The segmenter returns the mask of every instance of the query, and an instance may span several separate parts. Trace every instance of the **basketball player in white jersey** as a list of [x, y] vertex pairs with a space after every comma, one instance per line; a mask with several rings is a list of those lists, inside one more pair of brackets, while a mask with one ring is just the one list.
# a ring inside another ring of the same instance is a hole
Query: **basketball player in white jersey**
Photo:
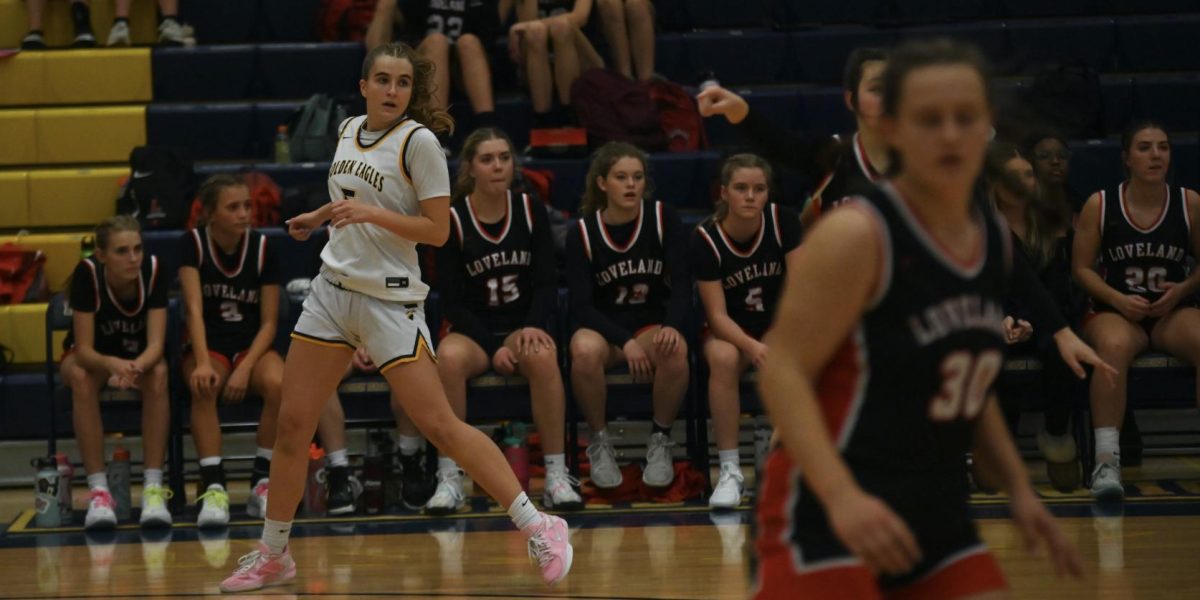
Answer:
[[530, 556], [538, 562], [545, 582], [553, 584], [568, 574], [573, 558], [565, 520], [538, 512], [518, 483], [501, 452], [485, 434], [455, 418], [438, 377], [422, 306], [429, 288], [422, 280], [415, 245], [442, 246], [449, 234], [450, 181], [444, 157], [432, 129], [449, 130], [454, 124], [447, 113], [432, 108], [433, 65], [404, 44], [389, 44], [373, 49], [364, 60], [360, 90], [366, 100], [367, 115], [349, 119], [340, 126], [338, 144], [329, 175], [330, 204], [288, 221], [290, 235], [302, 240], [327, 220], [331, 225], [330, 240], [322, 252], [322, 264], [292, 335], [295, 340], [285, 360], [282, 403], [271, 469], [271, 495], [262, 537], [255, 550], [239, 559], [240, 568], [220, 585], [224, 592], [242, 592], [290, 582], [297, 570], [287, 546], [295, 509], [303, 492], [308, 447], [322, 411], [352, 359], [355, 348], [362, 347], [374, 358], [394, 393], [425, 436], [495, 498], [505, 504], [514, 523], [528, 537]]

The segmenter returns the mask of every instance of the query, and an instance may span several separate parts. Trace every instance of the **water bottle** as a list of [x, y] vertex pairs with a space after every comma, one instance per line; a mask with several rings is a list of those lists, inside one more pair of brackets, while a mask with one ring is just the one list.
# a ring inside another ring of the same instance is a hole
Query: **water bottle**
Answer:
[[37, 470], [35, 481], [35, 524], [40, 527], [57, 527], [61, 525], [61, 514], [58, 504], [59, 487], [61, 482], [57, 465], [52, 457], [39, 457], [30, 462]]
[[716, 77], [715, 72], [711, 70], [706, 70], [700, 74], [699, 78], [701, 81], [699, 85], [699, 90], [703, 91], [713, 87], [717, 87], [720, 85], [719, 81]]
[[86, 235], [81, 238], [80, 245], [80, 261], [90, 257], [94, 254], [95, 246], [95, 237], [92, 235]]
[[309, 461], [305, 492], [303, 498], [303, 506], [305, 511], [310, 514], [324, 514], [326, 506], [325, 471], [323, 467], [325, 452], [314, 443], [310, 445]]
[[529, 469], [529, 453], [525, 441], [525, 427], [523, 423], [517, 422], [510, 425], [506, 435], [503, 440], [503, 452], [509, 464], [521, 485], [522, 489], [528, 493], [530, 476]]
[[59, 475], [59, 486], [58, 501], [62, 524], [67, 525], [71, 524], [73, 517], [73, 511], [72, 482], [74, 469], [65, 453], [56, 453], [55, 458]]
[[110, 492], [115, 504], [115, 513], [118, 521], [130, 519], [132, 514], [131, 487], [131, 477], [130, 454], [128, 450], [119, 445], [114, 450], [112, 460], [108, 466], [107, 478]]
[[290, 154], [290, 150], [288, 130], [286, 125], [281, 124], [277, 128], [277, 132], [275, 136], [274, 149], [274, 159], [276, 163], [283, 164], [288, 164], [292, 162]]

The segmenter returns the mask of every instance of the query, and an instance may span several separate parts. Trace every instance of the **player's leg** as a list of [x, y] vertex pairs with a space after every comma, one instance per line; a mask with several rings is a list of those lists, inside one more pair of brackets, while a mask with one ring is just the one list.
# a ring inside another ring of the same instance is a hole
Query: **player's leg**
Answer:
[[171, 524], [172, 518], [165, 502], [172, 493], [162, 485], [163, 475], [162, 469], [165, 458], [169, 431], [170, 407], [168, 388], [168, 369], [165, 359], [160, 359], [153, 367], [141, 375], [138, 382], [142, 401], [142, 419], [144, 478], [142, 505], [140, 521], [143, 526], [166, 526]]
[[575, 398], [589, 427], [591, 437], [587, 452], [591, 467], [590, 476], [596, 486], [602, 488], [614, 488], [621, 485], [623, 478], [616, 462], [615, 453], [607, 430], [606, 407], [607, 390], [605, 376], [606, 369], [624, 359], [623, 353], [610, 344], [601, 334], [593, 330], [581, 328], [573, 335], [569, 345], [571, 381]]
[[554, 71], [554, 83], [559, 101], [563, 106], [570, 106], [570, 88], [581, 72], [580, 59], [575, 42], [575, 33], [577, 29], [566, 17], [562, 15], [546, 19], [548, 36], [552, 43], [554, 55], [553, 65]]
[[432, 93], [434, 100], [434, 107], [444, 111], [448, 105], [450, 86], [450, 40], [442, 33], [433, 33], [424, 37], [417, 47], [418, 53], [431, 61], [435, 67], [435, 81]]
[[630, 42], [626, 19], [626, 9], [624, 0], [598, 0], [597, 6], [606, 39], [609, 44], [614, 70], [628, 78], [633, 78], [632, 60], [630, 54]]
[[654, 368], [654, 377], [652, 389], [653, 409], [652, 432], [647, 443], [647, 464], [643, 474], [644, 484], [654, 487], [666, 487], [674, 480], [674, 466], [670, 448], [674, 445], [670, 435], [670, 429], [682, 405], [689, 381], [689, 368], [686, 342], [682, 340], [670, 351], [664, 352], [654, 341], [662, 326], [655, 326], [640, 332], [637, 337], [639, 344], [646, 349]]
[[338, 394], [334, 392], [321, 414], [318, 422], [317, 433], [326, 452], [326, 472], [327, 494], [326, 512], [330, 515], [341, 515], [350, 514], [355, 511], [357, 498], [362, 494], [362, 486], [358, 480], [351, 475], [346, 440], [346, 420], [343, 406]]
[[749, 361], [737, 347], [730, 343], [710, 336], [704, 343], [704, 354], [709, 370], [709, 405], [720, 464], [720, 475], [709, 501], [710, 508], [732, 508], [740, 504], [743, 490], [743, 480], [738, 453], [738, 435], [740, 414], [739, 380], [749, 365]]
[[89, 489], [89, 504], [84, 528], [110, 528], [116, 525], [115, 505], [108, 486], [103, 455], [103, 426], [99, 405], [99, 393], [108, 380], [108, 373], [87, 371], [72, 353], [62, 358], [61, 367], [62, 381], [71, 390], [73, 426], [76, 442], [81, 452]]
[[390, 404], [396, 421], [398, 437], [397, 444], [400, 455], [400, 461], [402, 484], [401, 499], [407, 509], [420, 510], [426, 506], [435, 491], [436, 483], [428, 474], [425, 462], [425, 441], [420, 431], [405, 412], [396, 393], [390, 393]]
[[[1200, 368], [1200, 309], [1189, 307], [1177, 309], [1160, 320], [1152, 331], [1152, 346], [1189, 362], [1195, 366]], [[1200, 378], [1196, 384], [1200, 393]], [[1196, 400], [1200, 404], [1200, 394]]]
[[1091, 491], [1096, 498], [1121, 498], [1124, 492], [1120, 477], [1119, 451], [1119, 433], [1126, 407], [1128, 372], [1129, 366], [1137, 355], [1147, 347], [1149, 340], [1141, 326], [1130, 322], [1119, 314], [1111, 312], [1100, 312], [1091, 317], [1085, 325], [1084, 332], [1086, 338], [1103, 360], [1117, 370], [1115, 385], [1110, 385], [1105, 377], [1093, 377], [1090, 386], [1090, 399], [1095, 437], [1096, 466], [1092, 474]]
[[625, 22], [628, 23], [630, 44], [634, 71], [638, 81], [648, 81], [654, 74], [655, 47], [654, 32], [655, 15], [652, 0], [625, 0]]
[[[473, 340], [461, 334], [449, 333], [439, 342], [436, 369], [447, 399], [455, 417], [464, 422], [466, 418], [467, 380], [487, 371], [490, 365], [489, 358], [481, 346]], [[436, 490], [425, 506], [425, 511], [431, 514], [442, 515], [455, 513], [465, 505], [465, 495], [462, 488], [462, 470], [451, 456], [442, 452], [439, 456], [436, 474], [437, 484]]]
[[474, 114], [494, 112], [495, 108], [494, 101], [492, 76], [486, 50], [482, 41], [475, 34], [463, 34], [454, 44], [461, 70], [463, 88]]
[[530, 22], [521, 41], [521, 49], [526, 78], [529, 88], [531, 103], [535, 116], [548, 114], [553, 107], [553, 92], [554, 88], [549, 49], [549, 37], [547, 27], [541, 20]]
[[190, 428], [199, 462], [201, 477], [200, 493], [197, 499], [198, 508], [197, 523], [198, 527], [217, 527], [227, 525], [229, 520], [227, 483], [222, 463], [221, 436], [217, 405], [220, 394], [231, 371], [227, 358], [219, 353], [209, 351], [209, 362], [217, 377], [214, 386], [201, 388], [192, 379], [198, 364], [194, 353], [189, 351], [182, 362], [182, 375], [190, 394]]

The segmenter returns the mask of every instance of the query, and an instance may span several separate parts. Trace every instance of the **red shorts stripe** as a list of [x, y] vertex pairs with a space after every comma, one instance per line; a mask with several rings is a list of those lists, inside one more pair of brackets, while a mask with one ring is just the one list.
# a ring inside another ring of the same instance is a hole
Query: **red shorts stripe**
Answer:
[[959, 598], [990, 592], [1002, 591], [1008, 589], [1007, 582], [994, 556], [985, 548], [981, 546], [970, 550], [966, 554], [951, 558], [946, 564], [940, 566], [924, 577], [912, 583], [887, 594], [888, 600], [933, 600]]
[[856, 334], [851, 334], [824, 369], [818, 379], [816, 393], [827, 428], [835, 444], [840, 448], [843, 431], [847, 425], [856, 394], [860, 385], [861, 369], [859, 363], [860, 350]]
[[785, 565], [773, 566], [764, 561], [760, 568], [760, 583], [753, 596], [754, 600], [791, 600], [795, 599], [814, 600], [874, 600], [883, 598], [875, 578], [871, 571], [862, 565], [841, 565], [818, 569], [800, 574]]

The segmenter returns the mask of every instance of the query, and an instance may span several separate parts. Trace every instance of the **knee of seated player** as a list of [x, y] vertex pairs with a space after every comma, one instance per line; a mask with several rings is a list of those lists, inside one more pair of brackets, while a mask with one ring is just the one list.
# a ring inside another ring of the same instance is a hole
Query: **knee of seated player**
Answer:
[[437, 370], [441, 379], [445, 381], [455, 381], [464, 380], [474, 375], [470, 372], [470, 349], [465, 344], [454, 342], [446, 343], [445, 341], [438, 347], [437, 362]]
[[1127, 333], [1121, 331], [1101, 330], [1095, 337], [1095, 349], [1105, 361], [1118, 370], [1122, 370], [1128, 367], [1140, 349], [1140, 343]]
[[549, 19], [547, 29], [549, 36], [553, 41], [556, 47], [567, 44], [575, 45], [574, 34], [576, 28], [569, 20], [564, 17]]
[[653, 14], [651, 2], [648, 0], [625, 0], [624, 9], [627, 21], [634, 21], [640, 19], [651, 19]]
[[586, 370], [603, 370], [608, 353], [607, 343], [598, 333], [582, 330], [574, 335], [570, 343], [570, 353], [573, 369]]
[[623, 0], [597, 0], [597, 9], [602, 18], [606, 20], [612, 19], [623, 18], [623, 13], [625, 9], [623, 5]]
[[90, 392], [95, 393], [106, 383], [100, 379], [99, 375], [94, 375], [78, 364], [78, 362], [73, 360], [63, 365], [62, 374], [64, 384], [71, 389], [74, 395], [81, 394], [86, 395]]
[[542, 349], [537, 352], [531, 352], [519, 357], [520, 370], [525, 377], [532, 380], [544, 380], [554, 377], [560, 377], [557, 355], [554, 351], [547, 349]]
[[658, 362], [655, 366], [655, 371], [671, 378], [679, 377], [687, 378], [689, 366], [688, 368], [686, 343], [682, 342], [668, 353], [660, 355]]
[[525, 30], [523, 41], [524, 47], [526, 51], [538, 54], [546, 54], [548, 50], [548, 30], [545, 21], [538, 21], [530, 22]]
[[450, 45], [450, 41], [448, 37], [441, 33], [431, 33], [421, 40], [418, 46], [419, 51], [423, 54], [438, 54], [440, 55], [448, 53]]
[[727, 341], [711, 338], [704, 344], [705, 358], [713, 378], [736, 378], [738, 374], [738, 368], [740, 360], [740, 352], [737, 347]]
[[482, 58], [486, 56], [485, 49], [482, 42], [479, 37], [473, 34], [462, 34], [455, 43], [456, 50], [462, 59]]

